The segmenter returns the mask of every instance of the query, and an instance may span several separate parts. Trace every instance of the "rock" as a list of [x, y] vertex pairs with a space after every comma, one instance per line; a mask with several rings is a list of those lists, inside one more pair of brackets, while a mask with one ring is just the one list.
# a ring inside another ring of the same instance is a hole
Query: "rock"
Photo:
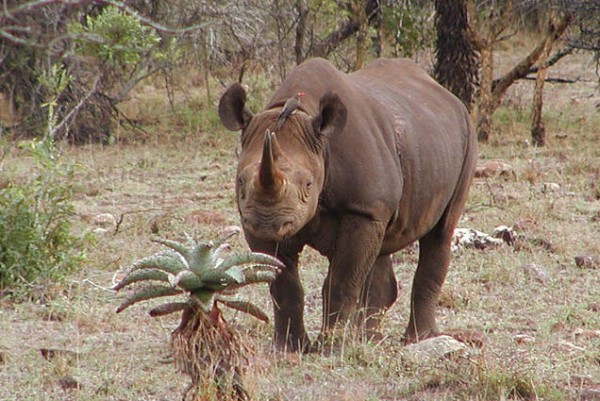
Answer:
[[477, 166], [475, 172], [475, 177], [480, 178], [502, 177], [505, 178], [517, 178], [513, 168], [510, 164], [500, 161], [487, 161]]
[[600, 256], [596, 255], [584, 253], [579, 255], [575, 256], [575, 262], [577, 267], [589, 269], [596, 269], [600, 268]]
[[57, 381], [60, 387], [64, 390], [69, 390], [76, 389], [80, 387], [80, 385], [76, 379], [72, 376], [70, 375], [66, 375], [62, 377]]
[[600, 330], [592, 330], [580, 328], [574, 330], [573, 334], [576, 339], [581, 340], [592, 340], [598, 338], [600, 338]]
[[538, 265], [534, 264], [527, 264], [522, 266], [523, 271], [529, 276], [541, 283], [544, 284], [548, 281], [548, 275], [544, 268]]
[[600, 303], [594, 302], [587, 305], [587, 309], [594, 312], [600, 312]]
[[542, 184], [542, 186], [541, 191], [544, 193], [555, 193], [559, 192], [561, 188], [559, 184], [551, 182], [549, 182]]
[[188, 214], [184, 218], [184, 222], [189, 225], [193, 224], [202, 225], [219, 225], [224, 223], [225, 219], [223, 215], [217, 212], [205, 210], [195, 210]]
[[514, 336], [513, 337], [513, 341], [517, 344], [522, 345], [531, 344], [535, 342], [535, 338], [532, 336], [525, 334], [518, 334]]
[[463, 248], [473, 248], [482, 250], [491, 247], [499, 246], [504, 244], [504, 240], [495, 238], [477, 230], [466, 228], [458, 228], [454, 230], [452, 245], [452, 251], [457, 251]]
[[482, 331], [478, 330], [460, 330], [451, 330], [445, 331], [445, 333], [461, 343], [466, 344], [473, 347], [481, 348], [485, 345], [486, 339], [485, 335]]
[[47, 360], [50, 361], [53, 359], [58, 357], [70, 359], [75, 359], [79, 356], [77, 352], [61, 349], [43, 348], [39, 349], [41, 355]]
[[506, 243], [509, 245], [513, 245], [514, 244], [517, 237], [517, 235], [514, 229], [510, 227], [506, 226], [499, 226], [494, 229], [492, 235], [495, 238], [501, 239]]
[[589, 388], [582, 389], [580, 393], [580, 400], [583, 401], [600, 401], [600, 385], [596, 385]]
[[453, 355], [459, 355], [464, 353], [468, 349], [465, 345], [452, 337], [447, 335], [444, 335], [428, 339], [427, 339], [415, 344], [408, 345], [405, 349], [410, 357], [418, 363], [421, 363], [434, 361]]
[[578, 387], [589, 386], [593, 385], [594, 383], [591, 376], [585, 375], [571, 375], [570, 380], [570, 384]]
[[104, 228], [107, 229], [115, 228], [117, 224], [117, 220], [115, 216], [113, 214], [109, 213], [100, 213], [102, 214], [95, 215], [92, 220], [92, 224], [98, 227]]

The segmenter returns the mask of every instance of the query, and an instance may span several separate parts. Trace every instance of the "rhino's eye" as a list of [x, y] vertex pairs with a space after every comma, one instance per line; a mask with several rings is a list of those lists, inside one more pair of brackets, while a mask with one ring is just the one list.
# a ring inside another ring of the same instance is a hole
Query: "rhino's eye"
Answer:
[[305, 184], [306, 189], [308, 190], [312, 188], [312, 183], [313, 185], [312, 181], [307, 181]]

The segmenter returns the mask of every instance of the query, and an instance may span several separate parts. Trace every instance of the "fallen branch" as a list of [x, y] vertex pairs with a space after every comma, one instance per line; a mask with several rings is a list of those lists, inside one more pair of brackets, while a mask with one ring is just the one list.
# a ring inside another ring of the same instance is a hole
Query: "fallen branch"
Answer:
[[[554, 83], [575, 83], [580, 81], [575, 79], [557, 78], [545, 78], [544, 80], [545, 82]], [[535, 81], [536, 77], [527, 76], [519, 79], [527, 80], [531, 80]]]

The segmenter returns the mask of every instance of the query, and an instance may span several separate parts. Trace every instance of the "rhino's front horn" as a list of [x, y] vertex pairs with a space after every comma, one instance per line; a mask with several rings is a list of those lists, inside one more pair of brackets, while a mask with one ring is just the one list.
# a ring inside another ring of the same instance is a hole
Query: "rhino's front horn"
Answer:
[[262, 187], [274, 191], [278, 191], [283, 182], [283, 173], [277, 168], [276, 163], [277, 159], [282, 155], [282, 152], [277, 141], [274, 133], [272, 133], [267, 130], [264, 137], [263, 150], [259, 173], [259, 181]]

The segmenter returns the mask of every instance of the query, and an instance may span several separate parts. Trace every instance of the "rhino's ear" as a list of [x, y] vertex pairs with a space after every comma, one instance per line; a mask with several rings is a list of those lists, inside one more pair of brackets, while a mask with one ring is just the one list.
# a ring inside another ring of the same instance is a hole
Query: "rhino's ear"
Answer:
[[342, 130], [346, 122], [347, 116], [347, 108], [336, 94], [328, 92], [321, 98], [319, 106], [319, 114], [313, 118], [313, 126], [316, 132], [326, 136], [338, 131]]
[[243, 129], [248, 125], [253, 116], [249, 109], [245, 108], [246, 98], [246, 93], [243, 87], [238, 82], [230, 86], [222, 96], [220, 100], [218, 110], [220, 118], [225, 127], [230, 130], [235, 131]]

